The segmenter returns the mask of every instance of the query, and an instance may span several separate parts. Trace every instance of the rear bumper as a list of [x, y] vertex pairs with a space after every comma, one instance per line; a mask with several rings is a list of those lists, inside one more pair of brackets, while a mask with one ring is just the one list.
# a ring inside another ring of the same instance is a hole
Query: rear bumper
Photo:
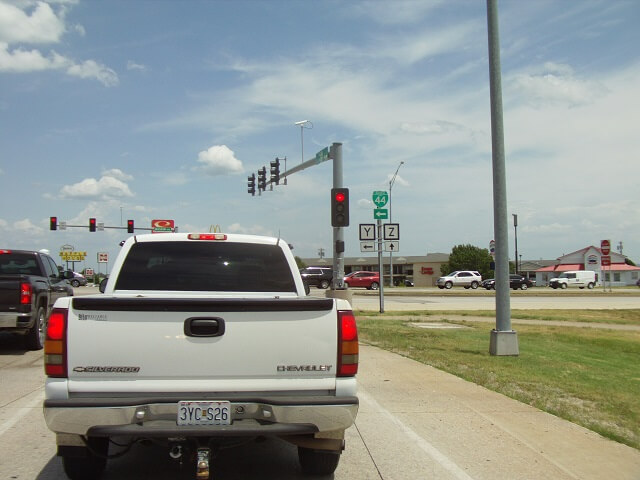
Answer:
[[315, 397], [281, 397], [250, 399], [231, 399], [215, 397], [215, 400], [231, 400], [232, 424], [225, 426], [178, 426], [176, 422], [178, 409], [176, 398], [169, 401], [136, 401], [132, 399], [120, 399], [116, 400], [96, 399], [44, 400], [44, 414], [47, 425], [52, 432], [96, 436], [163, 437], [190, 437], [245, 436], [260, 435], [273, 436], [307, 434], [345, 430], [354, 423], [358, 409], [358, 398], [354, 396], [321, 398]]
[[0, 312], [0, 329], [23, 330], [27, 330], [32, 327], [33, 323], [33, 319], [31, 313]]

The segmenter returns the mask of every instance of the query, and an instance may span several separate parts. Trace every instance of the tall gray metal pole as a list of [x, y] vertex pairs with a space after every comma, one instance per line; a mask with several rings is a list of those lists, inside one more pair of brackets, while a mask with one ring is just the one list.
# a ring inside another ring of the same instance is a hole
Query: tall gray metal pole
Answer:
[[487, 0], [488, 41], [489, 57], [491, 113], [494, 214], [494, 232], [496, 244], [495, 286], [496, 294], [496, 328], [491, 331], [490, 344], [490, 355], [519, 355], [517, 333], [511, 329], [508, 243], [508, 232], [506, 182], [503, 117], [501, 82], [500, 50], [497, 0]]
[[[334, 282], [333, 289], [344, 289], [344, 252], [338, 252], [336, 247], [340, 244], [344, 245], [344, 234], [343, 227], [333, 227], [333, 262]], [[343, 172], [342, 147], [342, 143], [332, 143], [330, 156], [333, 160], [333, 188], [343, 188]]]

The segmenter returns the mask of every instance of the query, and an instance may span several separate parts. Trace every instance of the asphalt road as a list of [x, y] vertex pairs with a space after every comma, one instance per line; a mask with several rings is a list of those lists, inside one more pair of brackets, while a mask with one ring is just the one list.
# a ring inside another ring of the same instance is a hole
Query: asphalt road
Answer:
[[[640, 451], [603, 438], [585, 429], [430, 367], [370, 346], [362, 345], [359, 378], [361, 404], [356, 425], [347, 431], [347, 447], [335, 475], [325, 478], [337, 480], [410, 480], [427, 478], [449, 480], [502, 480], [521, 479], [598, 480], [605, 478], [640, 480]], [[0, 479], [17, 479], [60, 480], [66, 478], [59, 459], [55, 455], [55, 437], [45, 426], [41, 410], [44, 377], [41, 352], [24, 352], [15, 338], [0, 334]], [[245, 479], [292, 480], [305, 478], [299, 470], [295, 448], [278, 440], [268, 440], [223, 451], [214, 461], [213, 477], [217, 480]], [[190, 479], [196, 477], [186, 468], [182, 469], [170, 460], [165, 450], [155, 445], [138, 445], [128, 454], [110, 461], [103, 479]], [[406, 299], [397, 299], [398, 305], [415, 305], [415, 298], [408, 304]], [[433, 301], [433, 297], [418, 299], [418, 303]], [[598, 308], [613, 308], [606, 301]]]
[[[596, 310], [609, 309], [631, 309], [640, 308], [640, 296], [611, 296], [602, 294], [598, 296], [559, 296], [555, 295], [545, 296], [513, 296], [510, 300], [512, 310], [568, 309], [573, 310], [592, 309]], [[496, 302], [494, 296], [467, 296], [463, 295], [455, 296], [448, 295], [439, 297], [434, 295], [419, 296], [385, 296], [383, 305], [385, 312], [401, 310], [495, 310]], [[361, 295], [355, 294], [352, 303], [354, 310], [375, 311], [380, 311], [380, 302], [379, 297], [368, 295]]]

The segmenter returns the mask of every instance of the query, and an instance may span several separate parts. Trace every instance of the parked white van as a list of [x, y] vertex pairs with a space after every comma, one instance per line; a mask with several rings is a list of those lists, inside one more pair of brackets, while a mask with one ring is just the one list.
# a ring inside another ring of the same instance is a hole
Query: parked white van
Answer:
[[567, 271], [562, 273], [559, 277], [551, 278], [549, 284], [549, 286], [555, 289], [560, 288], [565, 289], [569, 287], [576, 287], [593, 289], [596, 284], [596, 272], [587, 270], [582, 270], [578, 271]]

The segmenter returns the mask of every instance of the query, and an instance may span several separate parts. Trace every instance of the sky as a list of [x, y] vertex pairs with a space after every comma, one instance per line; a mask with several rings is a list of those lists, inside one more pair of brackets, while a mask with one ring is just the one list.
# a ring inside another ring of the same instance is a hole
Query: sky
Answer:
[[[0, 0], [0, 248], [49, 249], [56, 260], [63, 244], [87, 253], [87, 259], [75, 268], [97, 267], [96, 254], [105, 251], [113, 261], [127, 230], [112, 228], [90, 234], [87, 227], [49, 231], [49, 217], [86, 227], [91, 216], [108, 227], [121, 227], [133, 218], [136, 227], [150, 228], [153, 219], [173, 219], [181, 232], [206, 232], [218, 225], [223, 232], [279, 236], [294, 246], [293, 254], [302, 257], [331, 256], [330, 190], [334, 182], [331, 160], [288, 176], [288, 183], [254, 196], [247, 193], [247, 177], [279, 156], [290, 170], [332, 143], [342, 143], [344, 186], [350, 190], [350, 226], [345, 230], [346, 256], [361, 256], [358, 224], [374, 223], [372, 193], [391, 189], [391, 220], [400, 227], [400, 255], [448, 254], [455, 245], [468, 244], [487, 249], [494, 236], [492, 152], [486, 3], [479, 0], [427, 1], [171, 0]], [[498, 2], [510, 258], [514, 258], [513, 214], [517, 215], [518, 252], [523, 260], [554, 259], [607, 239], [633, 261], [640, 264], [640, 3], [636, 0], [502, 0]]]

